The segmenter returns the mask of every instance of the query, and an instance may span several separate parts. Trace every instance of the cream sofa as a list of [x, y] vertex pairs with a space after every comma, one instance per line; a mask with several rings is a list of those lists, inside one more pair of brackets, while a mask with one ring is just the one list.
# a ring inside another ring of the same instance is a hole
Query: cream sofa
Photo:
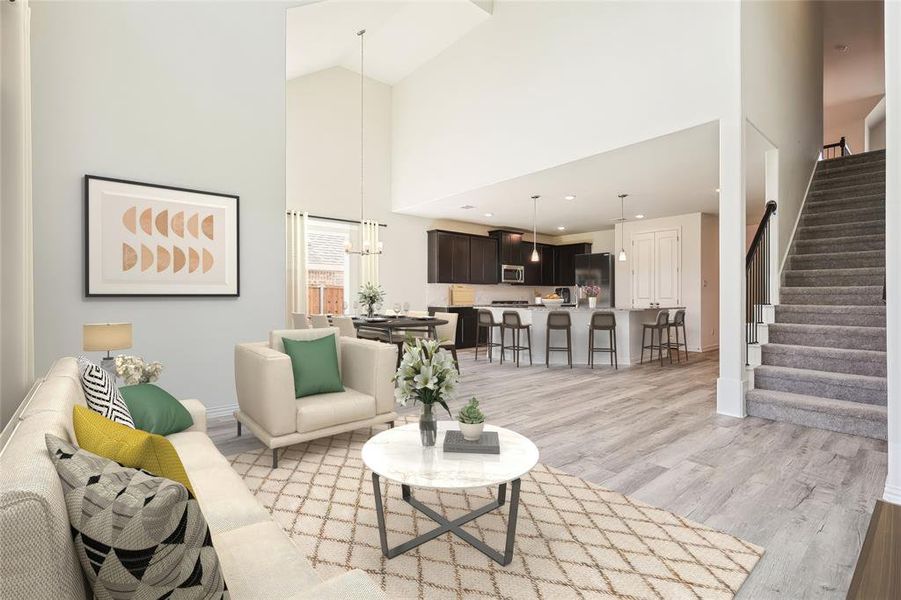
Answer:
[[[393, 378], [397, 350], [394, 346], [370, 340], [341, 337], [338, 328], [331, 327], [317, 329], [277, 330], [270, 332], [268, 342], [238, 344], [235, 348], [235, 376], [239, 409], [235, 414], [240, 436], [242, 423], [272, 451], [272, 467], [277, 467], [278, 449], [313, 439], [325, 437], [379, 423], [392, 423], [396, 419]], [[334, 335], [344, 392], [328, 393], [296, 398], [291, 360], [284, 350], [282, 339], [307, 340], [318, 339]]]
[[[34, 386], [0, 436], [0, 598], [43, 599], [61, 600], [90, 597], [74, 549], [61, 483], [45, 446], [46, 432], [75, 443], [71, 414], [75, 404], [85, 405], [75, 358], [62, 358]], [[322, 581], [300, 551], [252, 494], [206, 434], [206, 409], [197, 399], [182, 402], [195, 422], [189, 430], [168, 436], [181, 458], [209, 526], [220, 563], [232, 599], [318, 599], [385, 598], [384, 594], [363, 571], [350, 571], [329, 581]]]

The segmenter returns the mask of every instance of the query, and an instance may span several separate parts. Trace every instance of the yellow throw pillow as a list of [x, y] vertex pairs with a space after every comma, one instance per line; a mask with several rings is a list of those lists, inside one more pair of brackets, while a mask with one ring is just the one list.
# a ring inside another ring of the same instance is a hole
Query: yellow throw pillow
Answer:
[[193, 490], [185, 470], [172, 444], [164, 437], [128, 427], [114, 422], [85, 406], [75, 405], [73, 413], [73, 423], [78, 445], [84, 450], [117, 462], [126, 467], [142, 469], [154, 475], [166, 478], [183, 484], [193, 496]]

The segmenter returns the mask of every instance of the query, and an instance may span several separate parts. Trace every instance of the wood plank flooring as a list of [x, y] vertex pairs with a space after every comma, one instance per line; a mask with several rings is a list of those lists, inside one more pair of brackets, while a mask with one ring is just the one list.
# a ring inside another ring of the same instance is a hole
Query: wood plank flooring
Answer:
[[[845, 598], [875, 502], [882, 495], [887, 459], [885, 442], [756, 418], [736, 419], [715, 414], [716, 353], [692, 354], [688, 363], [660, 366], [655, 364], [629, 367], [568, 368], [489, 363], [481, 356], [477, 363], [470, 351], [460, 351], [463, 376], [454, 412], [476, 394], [490, 422], [511, 428], [533, 439], [541, 451], [541, 462], [763, 546], [767, 552], [740, 591], [739, 599], [810, 599]], [[227, 456], [261, 445], [249, 433], [237, 440], [232, 418], [210, 421], [210, 436]], [[402, 412], [416, 414], [410, 406]]]

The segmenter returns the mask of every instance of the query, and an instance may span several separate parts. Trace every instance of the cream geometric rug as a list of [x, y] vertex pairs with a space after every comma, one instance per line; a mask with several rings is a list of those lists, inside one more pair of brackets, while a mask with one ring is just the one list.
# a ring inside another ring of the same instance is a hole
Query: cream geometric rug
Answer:
[[[732, 599], [763, 553], [762, 548], [605, 489], [540, 463], [522, 481], [514, 558], [508, 567], [500, 566], [449, 532], [391, 560], [381, 555], [370, 475], [359, 458], [362, 446], [373, 432], [366, 429], [289, 447], [280, 457], [278, 469], [271, 469], [271, 453], [265, 449], [231, 457], [232, 466], [303, 551], [319, 574], [326, 579], [357, 567], [369, 573], [392, 598], [493, 598], [565, 600], [570, 598], [687, 599]], [[400, 485], [389, 483], [383, 489], [390, 547], [432, 529], [436, 524], [400, 499]], [[448, 517], [458, 517], [493, 499], [496, 489], [432, 492], [413, 488], [414, 496]], [[494, 548], [503, 548], [508, 504], [469, 523], [464, 528]]]

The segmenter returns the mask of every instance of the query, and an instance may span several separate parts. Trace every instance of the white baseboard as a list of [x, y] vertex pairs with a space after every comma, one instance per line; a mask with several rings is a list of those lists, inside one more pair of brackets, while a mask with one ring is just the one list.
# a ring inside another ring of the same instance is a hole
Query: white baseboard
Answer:
[[238, 408], [237, 404], [213, 407], [207, 407], [207, 418], [212, 418], [230, 417]]
[[712, 351], [720, 349], [718, 343], [702, 347], [700, 350], [702, 352], [708, 352]]
[[886, 485], [884, 491], [883, 500], [892, 504], [901, 505], [901, 487]]

